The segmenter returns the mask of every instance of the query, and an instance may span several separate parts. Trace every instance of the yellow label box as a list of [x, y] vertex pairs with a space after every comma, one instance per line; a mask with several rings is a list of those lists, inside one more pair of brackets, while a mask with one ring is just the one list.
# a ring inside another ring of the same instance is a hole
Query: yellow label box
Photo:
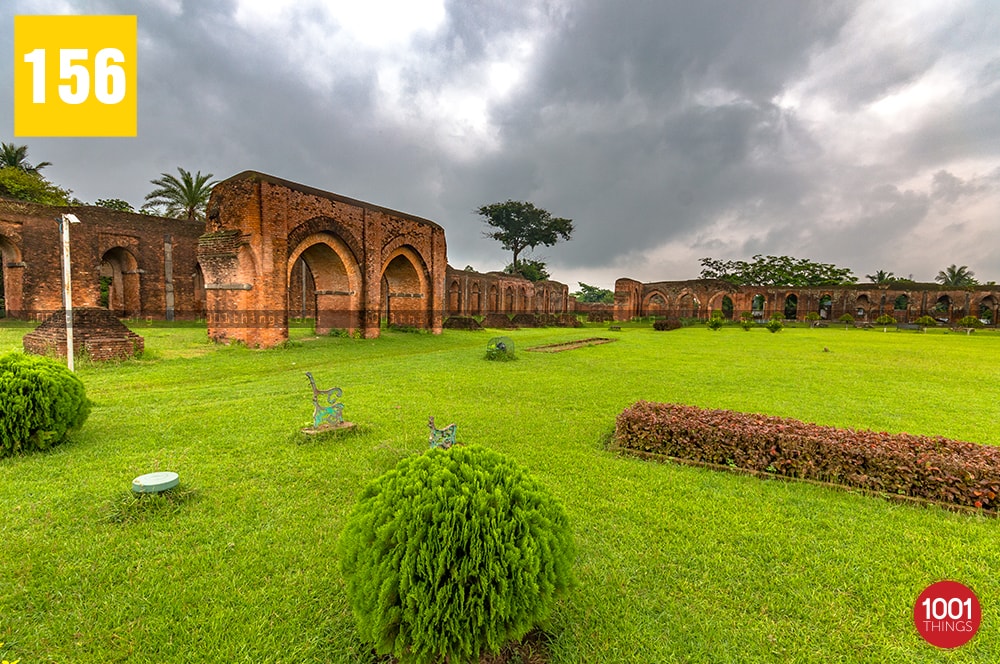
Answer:
[[14, 136], [105, 137], [137, 136], [137, 22], [135, 16], [54, 16], [20, 15], [14, 17]]

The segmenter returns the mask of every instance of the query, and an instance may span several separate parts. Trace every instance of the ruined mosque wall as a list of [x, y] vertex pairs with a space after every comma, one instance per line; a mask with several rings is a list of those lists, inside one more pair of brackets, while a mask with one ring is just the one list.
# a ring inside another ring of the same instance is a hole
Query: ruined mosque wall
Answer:
[[[61, 236], [57, 219], [64, 213], [74, 214], [82, 223], [70, 225], [71, 277], [74, 307], [96, 307], [105, 304], [120, 317], [197, 318], [203, 316], [204, 306], [196, 255], [198, 238], [205, 231], [202, 223], [117, 211], [95, 206], [46, 206], [0, 198], [0, 249], [4, 305], [3, 312], [7, 317], [42, 319], [62, 307], [62, 275]], [[105, 281], [106, 302], [102, 302], [101, 278]]]
[[674, 318], [707, 318], [715, 311], [721, 311], [725, 317], [738, 319], [743, 312], [750, 312], [755, 319], [767, 319], [777, 311], [785, 319], [804, 320], [811, 311], [817, 313], [821, 320], [836, 320], [847, 313], [860, 322], [870, 322], [883, 315], [893, 316], [898, 323], [908, 323], [926, 315], [951, 323], [969, 315], [997, 322], [1000, 290], [995, 284], [960, 288], [947, 287], [934, 283], [910, 283], [879, 286], [872, 284], [807, 287], [738, 286], [719, 280], [666, 281], [643, 283], [625, 277], [617, 281], [615, 287], [615, 319], [622, 320], [645, 316], [660, 316]]

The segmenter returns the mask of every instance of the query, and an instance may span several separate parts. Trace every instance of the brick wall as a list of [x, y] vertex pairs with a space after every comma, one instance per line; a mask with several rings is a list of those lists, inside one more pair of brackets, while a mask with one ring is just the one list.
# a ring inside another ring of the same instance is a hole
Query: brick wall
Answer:
[[[124, 295], [115, 312], [122, 316], [165, 318], [172, 312], [168, 305], [172, 295], [174, 316], [178, 318], [196, 318], [202, 315], [205, 301], [198, 284], [197, 251], [198, 238], [204, 231], [204, 224], [131, 213], [119, 212], [92, 206], [49, 207], [0, 198], [0, 252], [2, 256], [6, 315], [18, 318], [43, 318], [62, 306], [62, 276], [61, 237], [57, 218], [64, 213], [73, 213], [82, 223], [70, 225], [71, 276], [74, 306], [96, 307], [101, 304], [100, 281], [102, 269], [120, 279], [118, 290]], [[169, 275], [165, 248], [170, 245]]]

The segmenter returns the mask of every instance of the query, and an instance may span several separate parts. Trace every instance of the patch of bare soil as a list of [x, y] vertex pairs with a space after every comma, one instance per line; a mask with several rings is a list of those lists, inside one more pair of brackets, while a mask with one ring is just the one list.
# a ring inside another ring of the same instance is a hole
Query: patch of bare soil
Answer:
[[540, 352], [558, 352], [607, 343], [618, 340], [616, 339], [597, 337], [573, 341], [532, 347], [526, 349], [527, 351]]

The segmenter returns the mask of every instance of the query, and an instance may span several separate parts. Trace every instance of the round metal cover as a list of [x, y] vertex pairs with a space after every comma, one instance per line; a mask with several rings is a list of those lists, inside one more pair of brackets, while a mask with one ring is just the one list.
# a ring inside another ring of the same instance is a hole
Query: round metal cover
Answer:
[[175, 472], [164, 471], [146, 474], [135, 478], [132, 483], [132, 491], [138, 493], [158, 493], [176, 487], [179, 483], [179, 475]]

